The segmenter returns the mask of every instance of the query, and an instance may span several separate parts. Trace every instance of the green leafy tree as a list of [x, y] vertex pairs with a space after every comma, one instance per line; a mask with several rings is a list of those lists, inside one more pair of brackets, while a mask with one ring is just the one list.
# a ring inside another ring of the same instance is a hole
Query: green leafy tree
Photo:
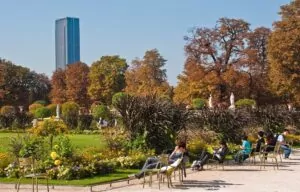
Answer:
[[128, 67], [125, 59], [118, 57], [120, 56], [114, 55], [116, 56], [104, 56], [99, 60], [93, 63], [91, 67], [89, 76], [90, 84], [89, 89], [88, 87], [88, 92], [91, 98], [95, 101], [100, 101], [106, 104], [111, 104], [111, 100], [113, 95], [118, 92], [122, 91], [125, 87], [125, 72]]

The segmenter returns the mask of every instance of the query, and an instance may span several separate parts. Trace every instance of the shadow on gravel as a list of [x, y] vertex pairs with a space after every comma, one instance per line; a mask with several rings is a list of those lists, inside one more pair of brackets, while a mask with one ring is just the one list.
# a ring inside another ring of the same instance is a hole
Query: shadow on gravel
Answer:
[[238, 185], [244, 185], [242, 184], [227, 183], [226, 181], [220, 180], [205, 181], [189, 180], [184, 180], [182, 185], [174, 185], [174, 186], [176, 189], [187, 190], [191, 188], [205, 188], [205, 189], [210, 191], [211, 190], [218, 190], [227, 186]]

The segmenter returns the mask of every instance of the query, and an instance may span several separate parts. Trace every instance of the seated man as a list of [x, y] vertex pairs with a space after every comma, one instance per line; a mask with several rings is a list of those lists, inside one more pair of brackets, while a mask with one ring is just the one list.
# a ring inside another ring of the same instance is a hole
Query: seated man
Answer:
[[286, 128], [283, 133], [278, 136], [277, 141], [278, 142], [280, 143], [280, 147], [283, 151], [284, 153], [284, 157], [285, 159], [289, 158], [290, 152], [291, 154], [291, 149], [287, 143], [286, 142], [284, 137], [289, 134], [289, 132]]
[[192, 164], [191, 168], [194, 170], [194, 169], [198, 170], [202, 170], [204, 165], [207, 163], [208, 159], [212, 159], [218, 161], [220, 163], [222, 163], [225, 158], [226, 155], [228, 151], [228, 149], [227, 145], [225, 141], [221, 141], [220, 144], [220, 148], [214, 150], [213, 154], [211, 154], [205, 151], [202, 152], [199, 158], [199, 160], [195, 160]]
[[[160, 166], [160, 162], [158, 157], [149, 157], [146, 161], [141, 171], [138, 173], [134, 175], [130, 175], [129, 177], [134, 176], [139, 179], [143, 177], [146, 170], [157, 168], [161, 167]], [[168, 163], [171, 164], [175, 162], [179, 159], [183, 157], [183, 155], [186, 150], [186, 146], [185, 142], [179, 142], [172, 153], [171, 154], [168, 159]]]
[[243, 136], [242, 141], [242, 145], [240, 147], [241, 150], [235, 155], [234, 159], [236, 163], [241, 163], [248, 158], [249, 158], [249, 156], [251, 152], [251, 144], [247, 139], [249, 138], [246, 136], [247, 135]]

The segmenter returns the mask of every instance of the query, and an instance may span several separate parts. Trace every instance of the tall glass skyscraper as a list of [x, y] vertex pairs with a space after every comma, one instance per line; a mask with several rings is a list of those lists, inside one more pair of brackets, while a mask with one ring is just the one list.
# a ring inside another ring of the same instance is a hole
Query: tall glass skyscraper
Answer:
[[67, 17], [65, 18], [59, 19], [55, 21], [55, 43], [56, 65], [56, 69], [65, 69], [67, 64], [72, 64], [76, 62], [80, 61], [80, 40], [79, 19], [77, 18], [73, 18]]

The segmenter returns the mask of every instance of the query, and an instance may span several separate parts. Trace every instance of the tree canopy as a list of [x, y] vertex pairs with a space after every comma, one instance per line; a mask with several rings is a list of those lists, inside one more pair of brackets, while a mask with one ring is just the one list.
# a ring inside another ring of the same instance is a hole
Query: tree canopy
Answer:
[[268, 57], [270, 62], [269, 77], [272, 89], [276, 94], [280, 96], [286, 100], [286, 102], [291, 102], [296, 104], [300, 104], [300, 17], [300, 1], [293, 1], [288, 5], [282, 6], [281, 10], [282, 20], [274, 23], [274, 30], [271, 35], [269, 42]]

